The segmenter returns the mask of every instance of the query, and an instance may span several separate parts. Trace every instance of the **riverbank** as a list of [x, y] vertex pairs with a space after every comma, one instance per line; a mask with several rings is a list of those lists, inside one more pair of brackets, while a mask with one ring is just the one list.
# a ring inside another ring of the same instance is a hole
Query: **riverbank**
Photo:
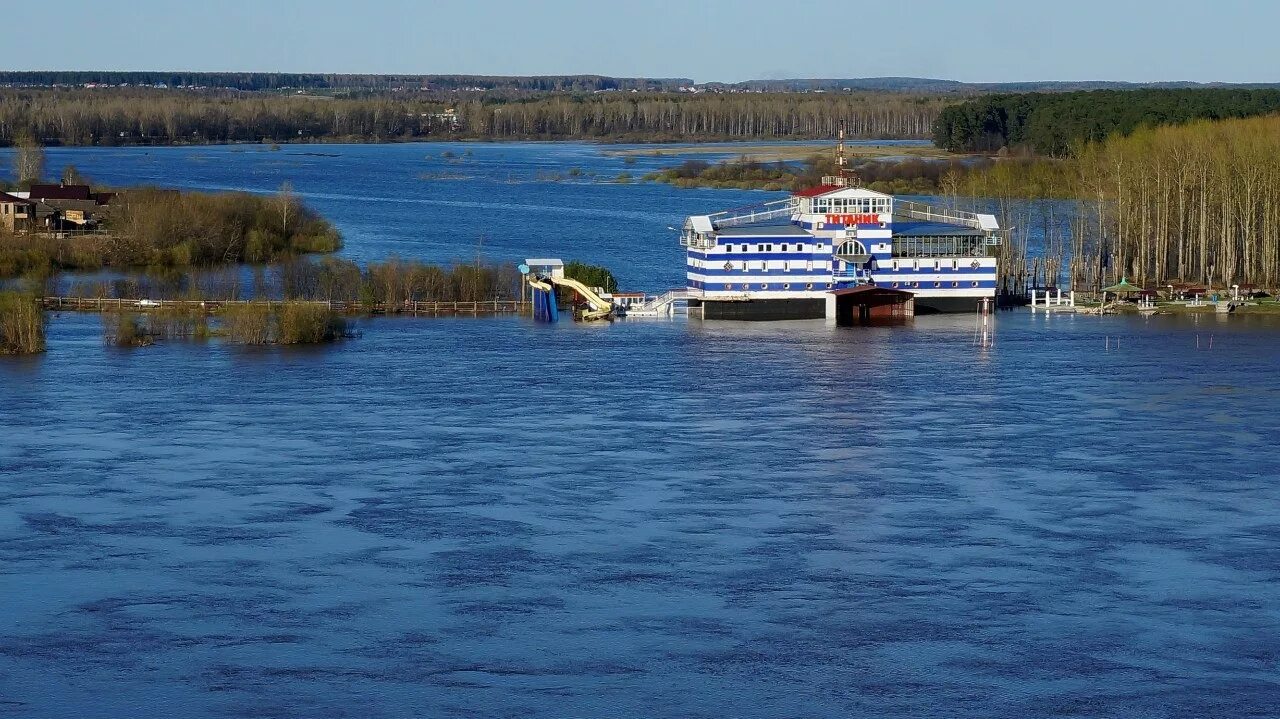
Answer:
[[[627, 157], [644, 156], [663, 157], [734, 153], [737, 157], [758, 162], [781, 162], [805, 160], [815, 155], [832, 155], [832, 142], [797, 141], [792, 143], [760, 143], [685, 145], [652, 149], [648, 148], [631, 148], [623, 150], [605, 150], [605, 156]], [[867, 144], [850, 142], [846, 146], [846, 156], [852, 159], [873, 159], [913, 157], [935, 159], [957, 159], [971, 156], [942, 150], [926, 144]]]

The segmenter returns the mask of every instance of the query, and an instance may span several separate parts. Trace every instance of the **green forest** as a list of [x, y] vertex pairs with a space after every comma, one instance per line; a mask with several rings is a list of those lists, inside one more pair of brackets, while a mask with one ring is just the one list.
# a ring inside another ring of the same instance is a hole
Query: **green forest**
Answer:
[[1106, 90], [1083, 92], [1008, 94], [983, 96], [942, 109], [934, 125], [933, 140], [938, 147], [956, 152], [990, 152], [1002, 149], [1026, 149], [1042, 155], [1064, 156], [1074, 148], [1089, 142], [1100, 142], [1115, 134], [1128, 135], [1140, 127], [1179, 124], [1201, 119], [1223, 119], [1248, 117], [1280, 111], [1280, 89], [1143, 89], [1122, 91]]

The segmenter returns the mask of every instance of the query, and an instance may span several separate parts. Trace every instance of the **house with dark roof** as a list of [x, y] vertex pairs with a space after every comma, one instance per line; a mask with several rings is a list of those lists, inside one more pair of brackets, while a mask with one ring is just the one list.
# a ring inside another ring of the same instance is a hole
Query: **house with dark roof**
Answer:
[[59, 184], [34, 184], [26, 194], [29, 199], [38, 203], [37, 216], [51, 226], [72, 225], [80, 227], [95, 223], [100, 217], [103, 208], [111, 202], [115, 193], [103, 192], [94, 192], [90, 186], [61, 183]]

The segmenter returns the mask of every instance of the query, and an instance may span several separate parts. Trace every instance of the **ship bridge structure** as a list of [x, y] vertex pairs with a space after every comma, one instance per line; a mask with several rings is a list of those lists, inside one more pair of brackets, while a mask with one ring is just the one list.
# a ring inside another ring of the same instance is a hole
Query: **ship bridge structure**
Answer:
[[855, 186], [842, 177], [830, 177], [817, 187], [763, 204], [686, 218], [679, 241], [686, 249], [687, 291], [691, 308], [699, 308], [704, 318], [749, 319], [795, 319], [835, 317], [837, 292], [866, 285], [910, 293], [915, 312], [969, 311], [995, 295], [998, 253], [1006, 234], [993, 216], [933, 207]]

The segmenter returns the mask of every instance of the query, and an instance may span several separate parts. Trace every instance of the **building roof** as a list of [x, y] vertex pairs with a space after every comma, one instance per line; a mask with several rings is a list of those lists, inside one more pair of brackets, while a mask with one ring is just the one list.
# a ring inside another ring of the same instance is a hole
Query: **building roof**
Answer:
[[41, 200], [77, 200], [90, 201], [94, 200], [93, 194], [89, 185], [35, 184], [30, 187], [30, 198]]
[[795, 236], [810, 237], [810, 233], [795, 225], [789, 224], [785, 225], [772, 225], [768, 226], [756, 225], [747, 225], [725, 228], [718, 231], [718, 235], [722, 237], [790, 237]]
[[793, 197], [814, 197], [830, 193], [839, 190], [847, 188], [837, 185], [821, 185], [814, 187], [793, 192]]
[[550, 267], [562, 267], [564, 264], [563, 260], [550, 258], [533, 258], [531, 259], [525, 259], [524, 264], [531, 266]]
[[895, 221], [892, 228], [894, 236], [980, 236], [984, 234], [981, 230], [970, 227], [939, 222], [915, 221]]
[[0, 202], [11, 204], [36, 205], [37, 203], [31, 200], [19, 197], [2, 192], [0, 192]]
[[894, 296], [904, 300], [914, 295], [911, 292], [897, 289], [882, 287], [874, 285], [861, 285], [853, 287], [845, 288], [831, 291], [832, 294], [838, 297], [853, 295], [871, 295]]

